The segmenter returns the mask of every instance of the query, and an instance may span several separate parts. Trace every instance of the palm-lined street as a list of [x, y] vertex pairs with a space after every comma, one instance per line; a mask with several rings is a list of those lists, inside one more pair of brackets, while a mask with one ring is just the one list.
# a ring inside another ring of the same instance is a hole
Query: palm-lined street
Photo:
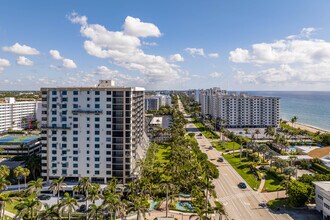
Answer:
[[[238, 183], [243, 181], [243, 179], [234, 169], [228, 162], [216, 162], [217, 158], [222, 154], [215, 149], [208, 149], [211, 144], [209, 140], [203, 136], [199, 136], [195, 135], [196, 138], [201, 150], [207, 154], [209, 159], [219, 166], [218, 167], [220, 173], [220, 177], [212, 182], [215, 186], [215, 190], [220, 201], [224, 206], [230, 220], [231, 219], [292, 219], [286, 214], [276, 214], [272, 213], [267, 209], [259, 207], [258, 204], [265, 199], [263, 195], [254, 191], [248, 186], [247, 189], [239, 189], [237, 186]], [[191, 117], [185, 113], [184, 114], [188, 122], [186, 128], [188, 132], [192, 132], [198, 135], [199, 132], [195, 125], [191, 122]], [[181, 102], [179, 99], [179, 107], [180, 111], [184, 112], [184, 110]]]

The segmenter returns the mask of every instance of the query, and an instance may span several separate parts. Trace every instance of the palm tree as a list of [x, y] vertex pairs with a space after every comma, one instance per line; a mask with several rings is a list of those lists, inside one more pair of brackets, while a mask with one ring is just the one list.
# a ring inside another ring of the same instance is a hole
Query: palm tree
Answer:
[[94, 205], [95, 203], [95, 201], [103, 198], [103, 195], [101, 193], [101, 186], [98, 184], [92, 184], [92, 186], [89, 190], [88, 194], [88, 198], [87, 199], [91, 201]]
[[60, 218], [59, 212], [58, 207], [59, 209], [58, 205], [54, 205], [50, 206], [49, 204], [45, 203], [44, 205], [45, 209], [43, 210], [38, 214], [36, 219], [39, 220], [56, 220]]
[[18, 181], [18, 191], [20, 191], [20, 178], [22, 174], [23, 170], [24, 169], [20, 166], [17, 166], [14, 170], [14, 174]]
[[102, 216], [103, 209], [104, 209], [103, 205], [98, 206], [95, 204], [90, 204], [88, 211], [87, 218], [89, 220], [91, 219], [96, 220], [100, 217], [98, 216]]
[[88, 192], [92, 186], [91, 181], [90, 183], [90, 178], [88, 177], [84, 177], [80, 179], [78, 185], [79, 192], [83, 193], [85, 194], [86, 206], [87, 208], [88, 206]]
[[0, 176], [4, 176], [5, 177], [9, 176], [10, 172], [10, 168], [9, 170], [8, 166], [4, 165], [1, 165], [0, 168]]
[[211, 219], [206, 216], [203, 215], [206, 213], [207, 213], [207, 211], [202, 209], [199, 209], [197, 206], [195, 209], [196, 213], [191, 215], [190, 215], [189, 219], [195, 218], [195, 220], [209, 220]]
[[30, 170], [26, 168], [22, 168], [22, 170], [21, 174], [24, 178], [24, 188], [26, 188], [26, 180], [27, 178], [30, 174]]
[[29, 155], [25, 161], [24, 160], [25, 167], [29, 169], [31, 172], [32, 179], [34, 179], [35, 180], [37, 176], [40, 176], [41, 168], [41, 156], [35, 155], [37, 154], [31, 154], [33, 155]]
[[67, 185], [64, 182], [65, 177], [63, 177], [52, 181], [51, 186], [50, 185], [49, 190], [55, 194], [57, 193], [57, 204], [59, 204], [60, 191], [63, 191], [63, 188]]
[[168, 202], [169, 190], [173, 189], [174, 187], [175, 189], [175, 185], [173, 184], [172, 183], [172, 177], [167, 175], [165, 175], [163, 174], [161, 178], [162, 178], [161, 184], [160, 185], [161, 189], [165, 190], [166, 192], [166, 219], [168, 216]]
[[264, 133], [266, 136], [266, 137], [270, 136], [268, 137], [273, 137], [275, 134], [275, 129], [273, 127], [269, 126], [265, 129]]
[[9, 194], [0, 194], [0, 217], [3, 217], [0, 219], [4, 220], [5, 214], [5, 207], [7, 202], [9, 202], [9, 204], [12, 200], [13, 199], [9, 198]]
[[248, 134], [248, 130], [250, 129], [247, 128], [242, 129], [245, 131], [245, 134]]
[[37, 193], [39, 196], [39, 191], [41, 190], [43, 186], [42, 184], [43, 180], [42, 178], [38, 178], [37, 180], [33, 180], [28, 183], [29, 187], [28, 185], [28, 191], [30, 194]]
[[25, 199], [14, 207], [14, 208], [18, 210], [17, 215], [16, 213], [16, 218], [20, 218], [19, 219], [26, 217], [29, 219], [33, 219], [35, 215], [33, 214], [36, 214], [37, 215], [42, 206], [41, 202], [33, 198], [25, 198]]
[[123, 205], [121, 199], [122, 193], [120, 192], [115, 192], [117, 191], [112, 189], [108, 189], [103, 192], [104, 201], [103, 199], [103, 204], [104, 208], [108, 209], [110, 211], [111, 217], [111, 219], [113, 215], [116, 216], [116, 213], [119, 208], [119, 207]]
[[293, 125], [296, 121], [297, 123], [298, 117], [297, 116], [293, 116], [290, 120], [290, 121], [292, 125], [293, 128]]
[[9, 182], [6, 178], [6, 176], [0, 176], [0, 191], [1, 191], [5, 189], [7, 189], [8, 185], [10, 185], [10, 180]]
[[260, 134], [260, 130], [259, 129], [255, 129], [255, 133], [257, 137], [256, 139], [258, 139], [258, 135]]
[[68, 218], [68, 220], [70, 220], [71, 213], [72, 214], [75, 210], [77, 206], [78, 208], [78, 204], [76, 199], [75, 198], [71, 198], [69, 194], [65, 192], [64, 197], [61, 202], [59, 208], [60, 206], [61, 213], [67, 212]]
[[147, 214], [149, 211], [149, 207], [150, 205], [145, 195], [141, 195], [137, 196], [131, 195], [130, 197], [131, 203], [130, 201], [130, 205], [128, 208], [128, 212], [134, 211], [137, 212], [137, 220], [141, 219], [140, 218], [141, 213], [142, 215], [145, 220], [146, 216], [146, 212]]

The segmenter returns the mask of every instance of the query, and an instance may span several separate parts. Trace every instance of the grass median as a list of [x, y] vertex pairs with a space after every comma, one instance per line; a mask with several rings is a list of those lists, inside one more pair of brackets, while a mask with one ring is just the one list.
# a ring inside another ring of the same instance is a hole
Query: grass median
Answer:
[[200, 132], [207, 138], [210, 139], [218, 139], [220, 138], [214, 131], [207, 129], [203, 123], [196, 121], [193, 117], [192, 121]]
[[214, 146], [218, 151], [223, 152], [228, 152], [234, 150], [238, 150], [240, 149], [240, 145], [238, 143], [234, 142], [224, 142], [218, 141], [220, 142], [212, 142], [212, 146]]
[[244, 157], [242, 155], [242, 159], [240, 162], [240, 155], [239, 153], [235, 153], [233, 154], [224, 154], [223, 156], [239, 174], [252, 189], [257, 190], [260, 184], [260, 181], [257, 180], [252, 172], [249, 167], [253, 162], [249, 161]]

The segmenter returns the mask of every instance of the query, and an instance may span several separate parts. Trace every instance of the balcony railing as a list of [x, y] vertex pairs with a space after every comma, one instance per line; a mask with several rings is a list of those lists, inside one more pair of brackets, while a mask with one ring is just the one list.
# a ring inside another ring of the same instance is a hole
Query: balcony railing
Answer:
[[72, 112], [73, 114], [78, 113], [83, 113], [92, 114], [90, 113], [98, 114], [102, 114], [103, 112], [102, 110], [98, 110], [94, 109], [95, 110], [91, 110], [87, 109], [89, 110], [79, 109], [74, 109], [76, 110], [72, 110]]

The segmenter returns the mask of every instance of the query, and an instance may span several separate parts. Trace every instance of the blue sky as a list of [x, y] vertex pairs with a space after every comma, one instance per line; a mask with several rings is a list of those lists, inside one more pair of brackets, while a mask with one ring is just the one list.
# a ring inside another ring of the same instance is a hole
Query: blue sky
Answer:
[[330, 90], [330, 2], [325, 0], [316, 1], [298, 0], [288, 0], [266, 1], [262, 0], [220, 1], [169, 0], [145, 1], [70, 1], [66, 0], [48, 1], [34, 1], [0, 0], [0, 90], [17, 90], [21, 89], [36, 90], [43, 86], [79, 86], [95, 84], [101, 78], [114, 79], [120, 84], [125, 85], [143, 86], [149, 89], [175, 89], [204, 88], [216, 86], [231, 90]]

